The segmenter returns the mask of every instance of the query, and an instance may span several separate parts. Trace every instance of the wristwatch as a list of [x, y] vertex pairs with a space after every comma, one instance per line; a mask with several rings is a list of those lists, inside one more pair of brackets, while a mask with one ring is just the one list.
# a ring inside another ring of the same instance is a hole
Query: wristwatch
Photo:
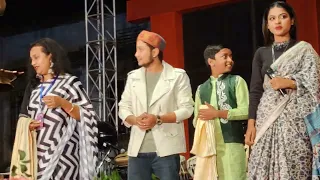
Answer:
[[161, 125], [163, 123], [162, 120], [161, 120], [159, 115], [156, 115], [157, 121], [156, 119], [156, 124], [159, 125]]

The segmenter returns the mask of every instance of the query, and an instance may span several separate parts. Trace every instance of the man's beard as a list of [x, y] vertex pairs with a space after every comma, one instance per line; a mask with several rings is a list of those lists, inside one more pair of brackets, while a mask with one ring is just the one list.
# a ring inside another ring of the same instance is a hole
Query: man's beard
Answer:
[[147, 68], [154, 62], [154, 60], [151, 55], [149, 58], [149, 61], [146, 63], [141, 65], [142, 67]]

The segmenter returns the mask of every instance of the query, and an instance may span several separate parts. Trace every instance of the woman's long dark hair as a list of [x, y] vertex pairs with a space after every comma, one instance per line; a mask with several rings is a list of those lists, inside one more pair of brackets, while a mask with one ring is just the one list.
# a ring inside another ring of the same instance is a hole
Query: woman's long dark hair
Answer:
[[[42, 47], [42, 52], [46, 54], [47, 55], [51, 54], [52, 59], [51, 59], [54, 64], [52, 68], [55, 75], [61, 75], [66, 73], [70, 73], [71, 75], [71, 71], [70, 62], [68, 56], [66, 52], [62, 46], [52, 39], [48, 38], [43, 38], [31, 44], [30, 49], [30, 50], [34, 47], [39, 46], [37, 47]], [[28, 65], [28, 74], [31, 87], [34, 87], [39, 84], [39, 80], [36, 76], [36, 73], [29, 60]]]
[[281, 1], [277, 1], [273, 3], [269, 5], [269, 6], [265, 11], [263, 17], [262, 30], [264, 38], [264, 42], [266, 46], [267, 46], [271, 45], [274, 41], [274, 37], [272, 33], [269, 31], [268, 26], [268, 17], [270, 9], [277, 7], [285, 9], [289, 15], [291, 19], [294, 19], [294, 22], [290, 29], [289, 34], [290, 34], [290, 38], [294, 40], [297, 40], [297, 22], [296, 15], [293, 8], [288, 4], [285, 2]]

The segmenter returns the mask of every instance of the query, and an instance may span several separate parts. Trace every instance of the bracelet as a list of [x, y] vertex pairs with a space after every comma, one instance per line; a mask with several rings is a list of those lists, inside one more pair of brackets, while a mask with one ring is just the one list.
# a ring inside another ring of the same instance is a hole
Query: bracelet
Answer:
[[292, 81], [293, 89], [296, 88], [296, 83], [293, 79]]
[[72, 107], [68, 112], [69, 115], [73, 110], [75, 105], [73, 104], [72, 103]]

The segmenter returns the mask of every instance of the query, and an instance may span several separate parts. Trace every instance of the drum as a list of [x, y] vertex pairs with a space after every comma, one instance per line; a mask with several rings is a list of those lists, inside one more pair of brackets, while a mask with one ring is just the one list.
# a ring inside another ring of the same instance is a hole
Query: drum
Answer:
[[117, 167], [127, 167], [128, 165], [128, 158], [129, 160], [127, 153], [127, 152], [120, 154], [115, 157], [115, 163]]
[[127, 179], [128, 162], [129, 156], [128, 158], [127, 152], [123, 152], [125, 153], [121, 153], [116, 156], [114, 160], [116, 168], [118, 171], [122, 179]]

